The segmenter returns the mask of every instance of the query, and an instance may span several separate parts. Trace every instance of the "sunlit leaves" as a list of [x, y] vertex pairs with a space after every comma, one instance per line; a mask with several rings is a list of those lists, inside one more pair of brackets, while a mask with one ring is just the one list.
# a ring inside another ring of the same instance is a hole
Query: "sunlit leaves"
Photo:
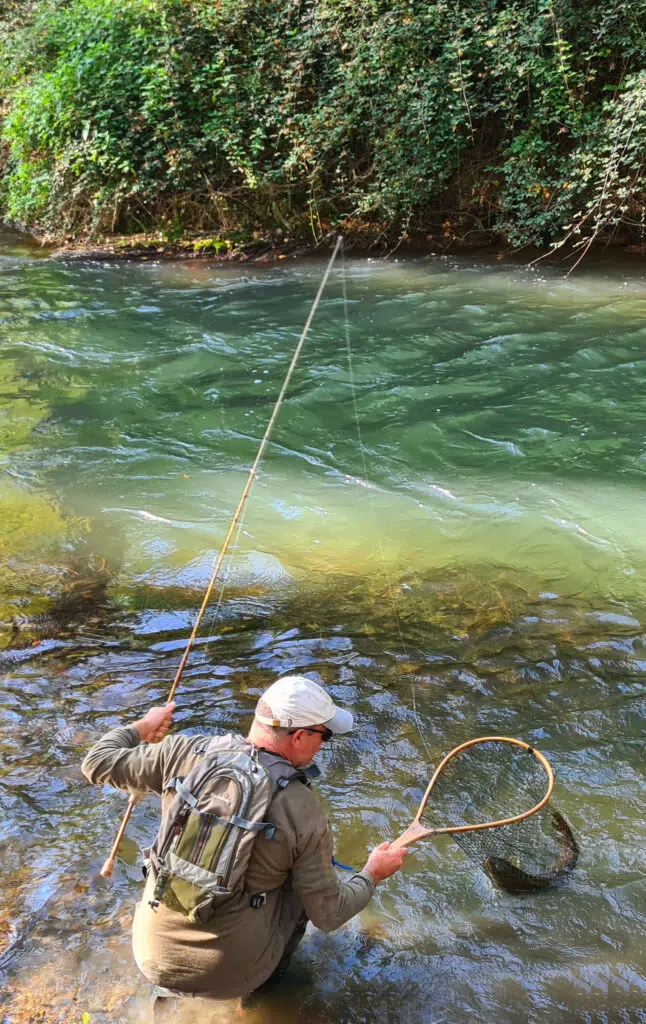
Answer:
[[511, 2], [392, 0], [92, 0], [25, 2], [22, 21], [12, 0], [0, 49], [0, 90], [6, 92], [4, 134], [7, 156], [0, 202], [12, 219], [61, 231], [140, 230], [171, 222], [176, 238], [184, 230], [276, 227], [318, 235], [320, 223], [377, 222], [391, 233], [442, 221], [506, 233], [513, 241], [547, 243], [582, 216], [577, 229], [643, 220], [640, 113], [629, 98], [640, 93], [645, 54], [646, 0], [635, 0], [629, 9], [606, 0], [593, 6], [580, 0], [515, 0]]

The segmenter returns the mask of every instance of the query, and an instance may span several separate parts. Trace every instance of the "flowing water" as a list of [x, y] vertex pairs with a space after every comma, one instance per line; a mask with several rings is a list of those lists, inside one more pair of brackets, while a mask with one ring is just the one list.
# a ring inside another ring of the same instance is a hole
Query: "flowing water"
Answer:
[[[423, 262], [349, 261], [346, 269], [349, 364], [341, 271], [332, 277], [251, 497], [217, 614], [214, 605], [181, 681], [178, 725], [243, 730], [261, 689], [282, 672], [308, 672], [357, 714], [357, 732], [322, 751], [319, 792], [331, 815], [339, 861], [361, 866], [370, 847], [403, 831], [413, 815], [432, 764], [463, 739], [492, 732], [524, 737], [548, 755], [557, 773], [556, 803], [572, 825], [582, 850], [578, 868], [563, 887], [539, 895], [505, 895], [448, 838], [420, 844], [362, 915], [334, 934], [308, 933], [287, 980], [249, 1020], [322, 1022], [646, 1021], [643, 754], [646, 659], [646, 285], [634, 270], [587, 271], [569, 280], [559, 271], [437, 260]], [[138, 805], [112, 882], [97, 877], [125, 803], [123, 795], [86, 786], [78, 765], [94, 737], [165, 699], [204, 588], [323, 271], [318, 261], [264, 268], [51, 262], [7, 246], [0, 250], [0, 434], [3, 453], [0, 594], [3, 681], [0, 685], [0, 976], [6, 1022], [144, 1021], [148, 993], [131, 960], [127, 930], [140, 887], [138, 851], [153, 835], [158, 806], [152, 797]]]

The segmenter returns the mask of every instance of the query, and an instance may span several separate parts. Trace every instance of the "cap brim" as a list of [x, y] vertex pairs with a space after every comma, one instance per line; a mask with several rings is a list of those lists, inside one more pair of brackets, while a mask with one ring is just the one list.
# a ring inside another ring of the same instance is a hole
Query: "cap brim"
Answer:
[[346, 734], [352, 730], [354, 722], [352, 713], [344, 709], [336, 707], [334, 716], [323, 723], [328, 729], [336, 735]]

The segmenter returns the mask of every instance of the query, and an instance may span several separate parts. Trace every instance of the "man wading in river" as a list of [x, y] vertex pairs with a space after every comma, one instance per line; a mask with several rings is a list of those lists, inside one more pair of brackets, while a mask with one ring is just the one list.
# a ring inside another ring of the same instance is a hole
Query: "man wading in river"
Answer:
[[335, 706], [325, 689], [303, 676], [287, 676], [274, 683], [260, 698], [248, 736], [167, 736], [175, 704], [154, 708], [134, 724], [112, 730], [91, 748], [82, 765], [87, 780], [139, 793], [155, 792], [162, 795], [162, 823], [151, 852], [146, 885], [133, 922], [133, 948], [138, 967], [157, 988], [156, 1019], [172, 1019], [174, 996], [199, 996], [218, 999], [244, 997], [283, 972], [309, 921], [330, 933], [367, 906], [377, 884], [400, 869], [407, 849], [390, 850], [388, 842], [374, 848], [362, 870], [341, 882], [332, 867], [332, 839], [329, 823], [310, 786], [309, 777], [317, 773], [311, 762], [323, 742], [352, 730], [352, 714]]

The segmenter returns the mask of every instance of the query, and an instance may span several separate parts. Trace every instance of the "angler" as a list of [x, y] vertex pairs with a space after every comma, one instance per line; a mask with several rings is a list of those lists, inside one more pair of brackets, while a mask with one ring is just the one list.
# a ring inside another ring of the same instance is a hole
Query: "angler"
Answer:
[[162, 796], [162, 821], [149, 855], [145, 891], [136, 909], [133, 928], [134, 956], [141, 971], [156, 988], [155, 1020], [174, 1020], [177, 996], [214, 999], [247, 998], [269, 980], [281, 977], [309, 922], [327, 932], [335, 930], [368, 905], [377, 883], [398, 871], [408, 850], [383, 843], [372, 851], [363, 869], [341, 882], [332, 865], [333, 845], [329, 822], [311, 787], [311, 778], [319, 774], [312, 762], [322, 743], [353, 729], [352, 713], [337, 707], [324, 689], [304, 676], [286, 676], [269, 687], [259, 700], [248, 736], [168, 735], [175, 703], [152, 709], [138, 722], [111, 730], [91, 748], [82, 765], [89, 782], [110, 785], [136, 793], [156, 792]]

